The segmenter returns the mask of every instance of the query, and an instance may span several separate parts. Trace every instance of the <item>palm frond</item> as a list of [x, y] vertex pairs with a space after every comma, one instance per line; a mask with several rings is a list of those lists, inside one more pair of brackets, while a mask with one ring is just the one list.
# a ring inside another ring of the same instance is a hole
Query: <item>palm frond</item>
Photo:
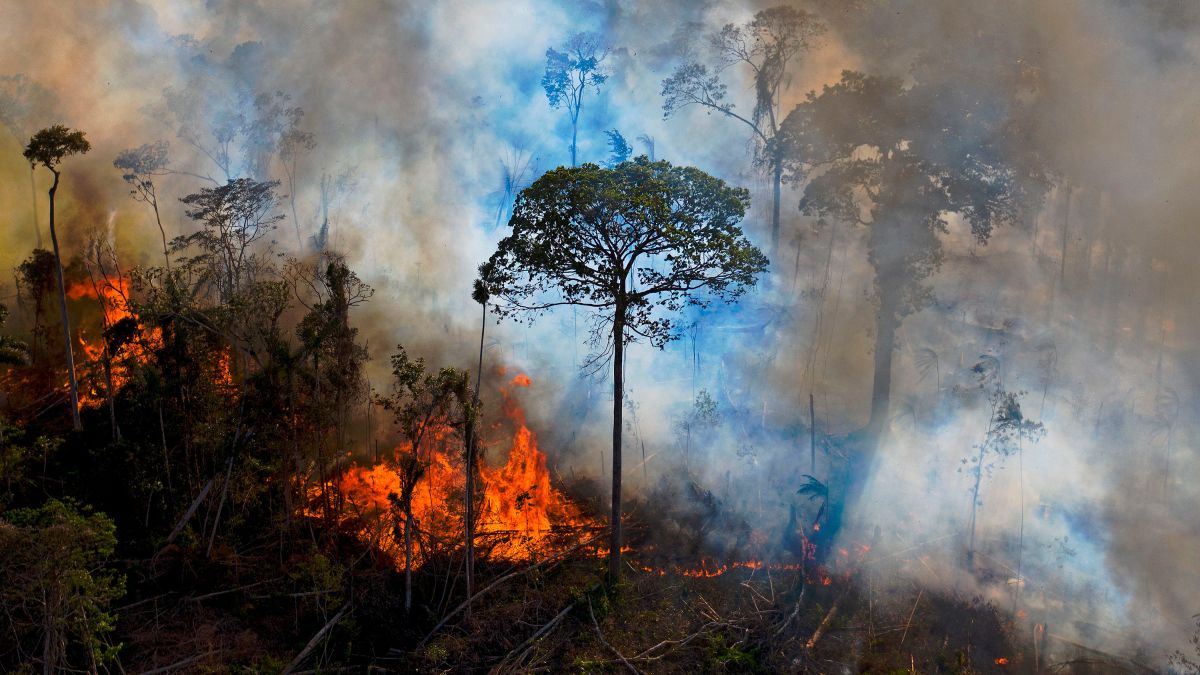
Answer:
[[797, 490], [796, 494], [807, 496], [811, 502], [820, 499], [824, 500], [828, 498], [828, 486], [813, 476], [805, 473], [803, 477], [805, 480], [804, 484]]

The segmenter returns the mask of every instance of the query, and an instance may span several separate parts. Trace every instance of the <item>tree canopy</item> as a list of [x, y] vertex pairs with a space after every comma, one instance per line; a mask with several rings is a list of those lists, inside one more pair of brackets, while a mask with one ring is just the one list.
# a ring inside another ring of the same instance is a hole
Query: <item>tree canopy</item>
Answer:
[[491, 297], [500, 316], [536, 316], [557, 306], [572, 305], [596, 309], [591, 335], [593, 344], [603, 343], [606, 348], [590, 362], [596, 368], [611, 354], [613, 378], [613, 417], [612, 486], [608, 577], [611, 584], [620, 579], [623, 381], [624, 347], [639, 337], [660, 348], [678, 336], [672, 314], [688, 304], [704, 306], [716, 298], [730, 300], [742, 294], [768, 265], [767, 258], [745, 237], [739, 225], [749, 201], [749, 194], [695, 168], [674, 166], [665, 161], [652, 162], [643, 156], [608, 169], [592, 164], [549, 171], [519, 195], [510, 223], [512, 232], [479, 271], [485, 289], [475, 287], [475, 299]]
[[674, 166], [665, 161], [651, 162], [643, 156], [606, 170], [592, 163], [573, 168], [561, 167], [545, 174], [519, 195], [511, 221], [512, 233], [501, 241], [495, 254], [479, 270], [484, 281], [500, 316], [542, 312], [565, 304], [601, 309], [610, 325], [616, 308], [623, 306], [625, 328], [659, 347], [676, 337], [676, 325], [666, 313], [690, 304], [705, 305], [717, 297], [733, 298], [743, 293], [767, 267], [767, 258], [746, 238], [739, 225], [749, 201], [749, 194], [695, 168]]
[[65, 157], [77, 154], [83, 154], [91, 150], [91, 144], [86, 139], [84, 132], [77, 130], [73, 131], [62, 125], [55, 125], [36, 132], [31, 138], [24, 151], [23, 156], [32, 164], [40, 164], [57, 174], [57, 167]]

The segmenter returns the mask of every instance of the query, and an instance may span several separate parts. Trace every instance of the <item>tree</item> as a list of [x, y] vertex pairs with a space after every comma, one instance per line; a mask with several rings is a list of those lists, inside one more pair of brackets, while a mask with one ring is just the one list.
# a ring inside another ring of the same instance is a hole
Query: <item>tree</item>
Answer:
[[570, 119], [572, 134], [570, 149], [572, 166], [577, 165], [577, 132], [584, 94], [589, 86], [598, 91], [609, 75], [600, 68], [609, 51], [597, 33], [581, 32], [570, 37], [562, 52], [550, 47], [546, 53], [546, 66], [542, 82], [550, 106], [555, 109], [565, 108]]
[[[25, 342], [8, 335], [0, 335], [0, 366], [26, 365], [30, 361], [29, 347]], [[10, 312], [5, 304], [0, 303], [0, 328], [4, 325]]]
[[106, 635], [115, 629], [116, 619], [107, 606], [124, 593], [124, 579], [104, 566], [116, 547], [115, 524], [105, 515], [52, 499], [36, 509], [15, 509], [0, 519], [0, 604], [7, 609], [0, 621], [4, 637], [0, 641], [26, 663], [40, 662], [45, 673], [62, 672], [85, 668], [93, 674], [116, 657], [118, 647], [107, 643]]
[[778, 146], [794, 179], [806, 183], [799, 209], [807, 215], [836, 218], [868, 228], [868, 258], [873, 271], [877, 304], [870, 420], [858, 470], [852, 472], [846, 500], [853, 500], [872, 464], [889, 416], [892, 362], [897, 330], [904, 318], [929, 304], [933, 294], [925, 282], [939, 269], [944, 255], [940, 236], [948, 231], [948, 216], [955, 213], [968, 225], [977, 242], [985, 245], [996, 225], [1021, 225], [1040, 200], [1044, 184], [1036, 165], [1013, 153], [1021, 131], [1021, 103], [999, 92], [980, 97], [976, 91], [958, 92], [952, 83], [936, 82], [904, 86], [899, 79], [869, 76], [847, 70], [839, 82], [809, 96], [791, 112], [781, 126]]
[[[1045, 430], [1041, 423], [1031, 421], [1024, 416], [1020, 403], [1023, 393], [1005, 391], [997, 374], [998, 363], [994, 357], [986, 357], [971, 369], [977, 376], [981, 387], [986, 391], [989, 403], [989, 418], [984, 440], [975, 446], [978, 452], [973, 466], [969, 466], [968, 459], [964, 458], [959, 471], [966, 470], [973, 479], [967, 558], [968, 565], [972, 565], [974, 559], [978, 507], [982, 504], [980, 493], [983, 476], [990, 476], [997, 463], [1015, 453], [1023, 461], [1023, 445], [1025, 441], [1036, 443], [1044, 436]], [[1021, 487], [1020, 541], [1018, 545], [1023, 547], [1024, 511], [1024, 483], [1022, 466]], [[1017, 569], [1018, 581], [1020, 574], [1020, 552]]]
[[[778, 6], [760, 11], [745, 25], [727, 24], [709, 39], [720, 63], [711, 75], [707, 66], [693, 59], [683, 63], [662, 84], [664, 118], [668, 118], [681, 109], [695, 105], [720, 113], [749, 127], [754, 137], [756, 162], [768, 169], [772, 178], [773, 196], [771, 226], [772, 253], [777, 253], [780, 231], [781, 189], [784, 169], [782, 153], [776, 142], [780, 121], [780, 94], [788, 82], [787, 69], [797, 55], [809, 49], [813, 41], [825, 32], [825, 26], [812, 14], [786, 6]], [[755, 104], [749, 117], [735, 111], [735, 105], [726, 100], [727, 86], [721, 79], [720, 73], [733, 65], [745, 66], [754, 79]]]
[[613, 386], [612, 512], [610, 525], [609, 580], [614, 584], [620, 577], [623, 383], [625, 346], [639, 338], [660, 349], [679, 335], [671, 316], [689, 304], [705, 306], [715, 299], [729, 301], [741, 295], [767, 267], [767, 258], [747, 240], [739, 225], [749, 201], [749, 194], [697, 169], [641, 157], [606, 170], [594, 164], [550, 170], [519, 195], [510, 224], [513, 232], [499, 243], [497, 250], [479, 271], [500, 317], [523, 316], [530, 320], [560, 305], [595, 309], [591, 338], [602, 350], [589, 361], [596, 368], [611, 355]]
[[164, 259], [167, 271], [171, 267], [168, 243], [158, 206], [155, 178], [170, 173], [167, 167], [168, 155], [168, 144], [165, 140], [150, 144], [145, 144], [137, 148], [124, 151], [113, 161], [114, 167], [122, 171], [122, 178], [131, 188], [130, 193], [134, 200], [148, 204], [153, 210], [162, 240]]
[[39, 164], [50, 170], [53, 175], [53, 182], [49, 192], [49, 222], [61, 311], [61, 317], [68, 374], [74, 429], [83, 429], [79, 412], [78, 390], [74, 362], [70, 324], [68, 315], [62, 262], [55, 225], [55, 197], [60, 181], [59, 165], [65, 157], [88, 152], [91, 147], [83, 131], [73, 131], [62, 125], [55, 125], [38, 132], [31, 138], [23, 153], [26, 160], [33, 166]]
[[610, 156], [606, 166], [610, 168], [629, 160], [632, 153], [632, 149], [623, 135], [616, 129], [605, 131], [610, 149]]
[[392, 357], [394, 395], [380, 400], [386, 409], [392, 411], [404, 437], [409, 443], [409, 448], [398, 456], [396, 468], [402, 493], [388, 497], [403, 517], [404, 527], [405, 571], [405, 611], [411, 610], [412, 534], [416, 526], [412, 509], [413, 492], [416, 484], [425, 473], [429, 457], [422, 458], [421, 451], [427, 435], [434, 426], [446, 422], [452, 417], [456, 402], [466, 413], [467, 423], [473, 427], [474, 421], [468, 371], [445, 367], [434, 373], [427, 373], [424, 359], [411, 359], [402, 346], [398, 346], [397, 351]]
[[43, 325], [48, 299], [56, 285], [55, 258], [51, 252], [39, 248], [33, 250], [28, 258], [17, 267], [19, 287], [23, 296], [32, 300], [34, 324], [32, 332], [31, 361], [37, 363], [41, 354], [39, 346], [47, 340], [49, 331], [48, 326]]
[[194, 244], [202, 252], [189, 261], [189, 266], [199, 274], [200, 283], [215, 286], [219, 300], [227, 302], [242, 288], [253, 281], [262, 260], [254, 251], [255, 244], [269, 235], [284, 216], [275, 212], [279, 204], [278, 181], [262, 182], [240, 177], [215, 188], [206, 188], [182, 198], [188, 216], [202, 224], [202, 229], [190, 235], [176, 238], [172, 243], [174, 250], [182, 250]]

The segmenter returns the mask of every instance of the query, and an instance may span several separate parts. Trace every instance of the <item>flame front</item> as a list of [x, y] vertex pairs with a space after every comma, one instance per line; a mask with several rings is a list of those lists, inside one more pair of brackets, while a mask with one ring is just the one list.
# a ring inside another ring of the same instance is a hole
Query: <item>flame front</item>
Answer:
[[[476, 547], [492, 559], [516, 560], [553, 552], [559, 543], [558, 529], [596, 525], [581, 514], [580, 509], [552, 485], [545, 455], [539, 449], [536, 435], [527, 427], [525, 415], [508, 388], [504, 388], [502, 409], [513, 430], [505, 463], [495, 468], [482, 461], [479, 468], [480, 510], [476, 522]], [[456, 545], [462, 536], [465, 501], [465, 470], [461, 440], [448, 422], [436, 426], [418, 451], [425, 470], [414, 489], [411, 506], [415, 522], [414, 562], [416, 566], [447, 545]], [[401, 494], [401, 480], [392, 461], [385, 461], [373, 466], [352, 466], [339, 481], [351, 512], [361, 514], [359, 536], [370, 544], [393, 553], [399, 566], [403, 566], [402, 550], [403, 516], [396, 514], [389, 496]], [[516, 375], [509, 386], [527, 387], [531, 383], [526, 375]], [[395, 449], [396, 458], [414, 451], [406, 442]]]
[[[131, 365], [147, 361], [148, 351], [161, 343], [161, 329], [146, 330], [138, 322], [136, 335], [115, 354], [109, 355], [110, 372], [106, 376], [103, 371], [106, 358], [105, 336], [90, 338], [82, 328], [78, 333], [78, 340], [83, 353], [85, 375], [87, 370], [98, 371], [88, 379], [93, 385], [80, 387], [79, 395], [80, 405], [88, 407], [98, 407], [105, 399], [106, 380], [110, 381], [115, 393], [127, 384], [131, 376]], [[76, 282], [67, 289], [67, 295], [72, 301], [88, 298], [97, 300], [102, 312], [102, 331], [106, 331], [125, 320], [138, 321], [130, 306], [128, 281], [122, 277], [107, 279], [102, 283]]]

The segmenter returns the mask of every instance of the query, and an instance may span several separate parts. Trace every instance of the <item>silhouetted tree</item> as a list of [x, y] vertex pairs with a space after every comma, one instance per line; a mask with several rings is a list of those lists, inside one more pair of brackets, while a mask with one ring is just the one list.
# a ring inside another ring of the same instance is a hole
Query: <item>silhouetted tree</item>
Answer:
[[605, 134], [608, 138], [608, 143], [610, 151], [610, 157], [606, 164], [609, 169], [628, 160], [632, 154], [632, 150], [625, 138], [616, 128], [605, 132]]
[[226, 302], [238, 291], [255, 278], [257, 269], [263, 262], [263, 258], [255, 253], [254, 245], [269, 235], [284, 216], [275, 213], [279, 200], [276, 190], [279, 181], [262, 182], [240, 177], [215, 188], [205, 188], [180, 200], [190, 208], [185, 213], [202, 226], [196, 233], [175, 238], [171, 247], [179, 252], [195, 245], [201, 252], [188, 260], [188, 268], [199, 275], [197, 282], [214, 286], [221, 301]]
[[[1003, 389], [998, 378], [992, 378], [989, 373], [990, 367], [982, 361], [972, 369], [979, 375], [981, 385], [987, 392], [989, 404], [989, 420], [984, 439], [976, 445], [977, 453], [973, 466], [968, 465], [968, 459], [963, 459], [963, 467], [973, 478], [972, 495], [967, 553], [968, 564], [973, 563], [977, 526], [977, 512], [981, 504], [980, 493], [983, 477], [991, 474], [998, 462], [1009, 456], [1023, 454], [1023, 442], [1038, 442], [1045, 434], [1043, 424], [1026, 419], [1019, 402], [1024, 392], [1010, 392]], [[1023, 539], [1024, 513], [1023, 475], [1022, 475], [1021, 516], [1020, 535]], [[1020, 566], [1018, 562], [1018, 577], [1020, 573]]]
[[113, 162], [114, 167], [122, 171], [122, 178], [131, 188], [130, 193], [134, 200], [148, 204], [153, 210], [162, 241], [164, 259], [167, 271], [171, 268], [168, 242], [159, 209], [156, 186], [154, 182], [155, 178], [169, 173], [167, 166], [168, 156], [168, 142], [159, 141], [152, 144], [144, 144], [138, 148], [123, 151]]
[[55, 197], [60, 181], [59, 165], [65, 157], [88, 152], [91, 147], [83, 131], [73, 131], [62, 125], [55, 125], [38, 132], [31, 138], [24, 152], [24, 157], [33, 165], [40, 164], [53, 173], [53, 182], [49, 192], [49, 222], [58, 288], [68, 373], [73, 422], [76, 431], [82, 428], [79, 412], [78, 390], [74, 362], [70, 324], [67, 310], [62, 261], [55, 226]]
[[396, 468], [401, 486], [401, 494], [389, 497], [404, 516], [405, 556], [405, 610], [411, 610], [412, 534], [416, 526], [412, 510], [413, 489], [426, 469], [430, 457], [421, 455], [427, 435], [435, 425], [447, 423], [453, 416], [455, 403], [461, 405], [471, 399], [468, 372], [452, 368], [443, 368], [435, 373], [427, 373], [424, 359], [411, 359], [403, 347], [399, 345], [391, 360], [393, 368], [393, 395], [380, 400], [386, 409], [392, 411], [404, 437], [410, 444], [409, 449], [396, 458]]
[[54, 254], [39, 248], [31, 252], [30, 256], [18, 266], [18, 282], [24, 298], [32, 300], [34, 324], [32, 332], [33, 343], [31, 349], [31, 355], [33, 362], [37, 363], [40, 355], [39, 345], [47, 338], [49, 331], [47, 326], [43, 325], [48, 298], [56, 285], [56, 264]]
[[577, 165], [577, 147], [578, 125], [585, 92], [590, 86], [597, 91], [609, 76], [600, 68], [608, 53], [608, 49], [604, 44], [600, 35], [595, 33], [581, 32], [570, 37], [561, 52], [553, 48], [546, 51], [546, 68], [541, 82], [549, 103], [553, 109], [566, 108], [571, 124], [572, 136], [570, 148], [572, 166]]
[[[781, 191], [783, 172], [783, 156], [775, 141], [781, 121], [780, 94], [788, 83], [787, 70], [794, 58], [809, 48], [814, 40], [825, 32], [825, 26], [812, 14], [786, 6], [778, 6], [760, 11], [745, 25], [727, 24], [709, 39], [720, 62], [711, 74], [707, 66], [694, 60], [681, 64], [662, 84], [664, 119], [682, 109], [695, 104], [744, 123], [754, 134], [755, 160], [766, 167], [772, 179], [773, 195], [771, 226], [772, 253], [777, 253], [780, 230]], [[727, 86], [721, 79], [720, 72], [734, 65], [745, 67], [754, 80], [755, 102], [751, 113], [747, 116], [735, 111], [735, 104], [726, 100]]]
[[833, 217], [868, 228], [868, 258], [873, 271], [877, 304], [871, 409], [861, 466], [853, 472], [847, 500], [854, 499], [874, 457], [889, 418], [892, 366], [897, 331], [903, 319], [930, 303], [932, 293], [926, 282], [940, 267], [944, 255], [940, 236], [948, 231], [948, 214], [960, 215], [979, 244], [986, 243], [996, 225], [1020, 224], [1040, 201], [1043, 185], [1037, 167], [1014, 154], [1021, 129], [1021, 104], [994, 92], [985, 97], [939, 82], [906, 86], [898, 79], [869, 76], [846, 71], [840, 81], [798, 105], [781, 125], [779, 146], [795, 179], [805, 183], [800, 209], [807, 215]]
[[612, 503], [609, 567], [610, 583], [620, 578], [623, 383], [625, 346], [639, 337], [660, 348], [677, 337], [677, 327], [669, 315], [689, 304], [705, 306], [714, 299], [731, 300], [744, 292], [767, 266], [767, 258], [746, 239], [739, 225], [750, 197], [745, 189], [734, 188], [700, 170], [639, 158], [608, 170], [592, 164], [549, 171], [520, 194], [510, 224], [512, 232], [479, 271], [491, 297], [504, 302], [493, 304], [500, 317], [523, 315], [531, 319], [558, 306], [577, 306], [595, 309], [591, 340], [604, 349], [589, 361], [596, 369], [611, 355], [614, 393], [613, 412]]

